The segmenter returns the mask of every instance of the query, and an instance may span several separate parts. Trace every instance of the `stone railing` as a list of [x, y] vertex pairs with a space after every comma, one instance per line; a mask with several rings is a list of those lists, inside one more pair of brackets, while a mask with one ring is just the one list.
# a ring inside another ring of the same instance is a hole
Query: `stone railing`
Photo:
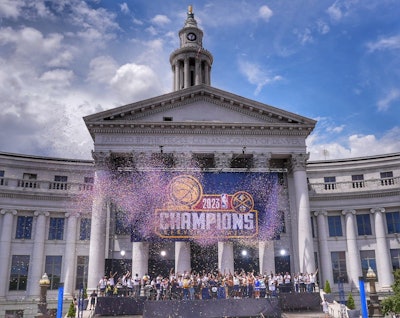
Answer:
[[310, 183], [309, 188], [310, 192], [317, 194], [335, 193], [352, 192], [368, 191], [373, 190], [396, 189], [400, 189], [400, 177], [392, 177], [394, 178], [374, 179], [363, 180], [340, 182], [318, 183]]
[[0, 189], [3, 188], [36, 192], [34, 191], [45, 192], [55, 192], [59, 193], [68, 192], [75, 193], [73, 192], [92, 191], [93, 189], [93, 183], [60, 182], [56, 181], [36, 180], [13, 179], [13, 178], [0, 177]]

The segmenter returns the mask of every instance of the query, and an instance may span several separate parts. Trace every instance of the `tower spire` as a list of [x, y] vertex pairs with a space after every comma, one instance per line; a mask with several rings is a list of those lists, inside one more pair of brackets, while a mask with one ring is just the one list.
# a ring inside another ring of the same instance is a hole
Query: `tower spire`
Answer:
[[210, 85], [211, 81], [211, 68], [213, 60], [212, 54], [203, 48], [202, 43], [203, 35], [203, 31], [198, 27], [197, 22], [194, 17], [193, 6], [189, 5], [186, 19], [183, 27], [179, 32], [180, 44], [180, 48], [176, 49], [170, 56], [170, 63], [172, 68], [174, 84], [173, 85], [175, 91], [187, 88], [196, 85], [205, 84]]

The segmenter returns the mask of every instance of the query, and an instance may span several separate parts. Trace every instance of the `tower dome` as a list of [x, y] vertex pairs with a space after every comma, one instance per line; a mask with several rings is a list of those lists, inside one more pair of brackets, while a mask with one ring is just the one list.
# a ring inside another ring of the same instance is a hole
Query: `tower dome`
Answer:
[[180, 44], [180, 48], [176, 49], [170, 56], [170, 62], [173, 73], [173, 90], [176, 91], [190, 87], [195, 85], [204, 84], [210, 85], [211, 81], [211, 68], [213, 60], [212, 54], [203, 48], [202, 44], [203, 36], [203, 31], [199, 29], [192, 10], [192, 6], [189, 6], [185, 23], [183, 27], [179, 32]]

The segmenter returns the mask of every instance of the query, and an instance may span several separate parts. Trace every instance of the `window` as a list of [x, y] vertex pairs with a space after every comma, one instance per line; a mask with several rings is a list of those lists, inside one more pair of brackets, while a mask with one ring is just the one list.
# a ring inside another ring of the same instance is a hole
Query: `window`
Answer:
[[82, 240], [90, 240], [91, 223], [91, 219], [87, 218], [82, 218], [80, 222], [80, 235], [79, 239]]
[[9, 285], [9, 290], [12, 291], [26, 290], [27, 288], [28, 273], [29, 267], [29, 262], [30, 258], [29, 255], [13, 255], [12, 258], [11, 271]]
[[6, 310], [5, 313], [5, 318], [23, 318], [23, 316], [24, 310]]
[[361, 173], [360, 175], [352, 175], [352, 187], [355, 188], [363, 188], [365, 186], [364, 183], [364, 177]]
[[343, 235], [342, 230], [341, 220], [341, 216], [328, 216], [329, 235], [330, 237], [341, 236]]
[[83, 190], [85, 191], [89, 190], [89, 191], [93, 190], [94, 178], [95, 177], [84, 177], [84, 184], [81, 184], [79, 190]]
[[50, 218], [49, 234], [48, 239], [51, 240], [63, 240], [64, 224], [64, 218]]
[[326, 190], [332, 190], [336, 189], [336, 177], [334, 176], [330, 176], [332, 177], [324, 177], [325, 189]]
[[400, 269], [400, 249], [391, 249], [390, 251], [391, 255], [392, 265], [393, 271]]
[[400, 212], [387, 212], [386, 215], [387, 226], [388, 234], [400, 233]]
[[162, 153], [152, 153], [151, 156], [151, 163], [154, 167], [165, 168], [171, 168], [175, 166], [175, 159], [172, 153], [166, 153], [160, 152]]
[[359, 214], [361, 215], [356, 215], [357, 225], [358, 231], [358, 235], [372, 235], [371, 225], [370, 216], [369, 214]]
[[4, 170], [0, 170], [0, 185], [4, 185], [5, 183], [4, 178], [5, 172]]
[[33, 217], [27, 216], [18, 216], [17, 220], [16, 239], [31, 239], [32, 227]]
[[382, 172], [380, 173], [381, 181], [381, 185], [383, 186], [392, 185], [394, 184], [393, 173], [392, 171], [387, 171], [389, 172]]
[[131, 227], [130, 223], [128, 219], [128, 214], [123, 211], [120, 210], [115, 212], [115, 234], [124, 235], [129, 235], [131, 232]]
[[192, 158], [193, 166], [201, 168], [215, 168], [215, 164], [214, 155], [212, 154], [193, 154]]
[[83, 286], [87, 286], [88, 267], [89, 257], [87, 256], [78, 256], [77, 259], [77, 265], [75, 289], [79, 289]]
[[45, 271], [46, 272], [48, 276], [50, 281], [50, 285], [49, 289], [58, 289], [60, 281], [61, 281], [61, 272], [62, 260], [62, 256], [46, 256]]
[[340, 281], [344, 283], [348, 283], [347, 271], [346, 262], [346, 256], [344, 251], [338, 251], [336, 252], [331, 252], [332, 271], [333, 275], [334, 283], [338, 283]]
[[54, 178], [54, 182], [50, 183], [49, 185], [49, 189], [62, 190], [66, 190], [68, 189], [68, 185], [67, 183], [68, 177], [66, 176], [56, 175]]
[[36, 183], [37, 178], [37, 174], [28, 173], [24, 173], [23, 176], [23, 180], [19, 180], [18, 182], [18, 186], [20, 187], [29, 188], [37, 188], [38, 186], [37, 181]]
[[231, 159], [230, 166], [232, 168], [242, 168], [249, 169], [253, 167], [253, 155], [241, 154], [239, 155], [233, 155], [235, 156]]
[[364, 278], [366, 278], [367, 270], [368, 272], [368, 270], [370, 266], [377, 276], [378, 275], [377, 271], [375, 255], [375, 251], [373, 250], [366, 250], [364, 251], [360, 251], [360, 255], [362, 271]]
[[173, 117], [163, 117], [163, 121], [167, 121], [172, 122], [173, 121]]

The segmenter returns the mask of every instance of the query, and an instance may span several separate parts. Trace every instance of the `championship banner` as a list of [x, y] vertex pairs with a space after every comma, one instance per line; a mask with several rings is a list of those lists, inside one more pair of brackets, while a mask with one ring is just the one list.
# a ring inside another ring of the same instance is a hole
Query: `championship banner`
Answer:
[[281, 227], [278, 209], [280, 186], [278, 180], [278, 173], [266, 173], [234, 172], [216, 173], [208, 172], [192, 174], [173, 172], [162, 172], [161, 176], [146, 175], [147, 172], [134, 176], [135, 187], [141, 192], [141, 202], [134, 202], [136, 210], [140, 210], [140, 214], [132, 221], [131, 241], [160, 240], [200, 240], [205, 238], [232, 239], [272, 239], [277, 233], [277, 229]]
[[258, 233], [258, 211], [254, 210], [254, 200], [251, 194], [244, 191], [240, 191], [232, 194], [226, 193], [204, 193], [202, 185], [198, 179], [189, 175], [181, 175], [173, 178], [169, 184], [168, 191], [170, 197], [170, 201], [166, 203], [166, 207], [155, 211], [157, 223], [155, 230], [156, 234], [163, 238], [198, 238], [204, 236], [204, 234], [212, 232], [214, 237], [233, 238], [250, 238], [255, 237]]

